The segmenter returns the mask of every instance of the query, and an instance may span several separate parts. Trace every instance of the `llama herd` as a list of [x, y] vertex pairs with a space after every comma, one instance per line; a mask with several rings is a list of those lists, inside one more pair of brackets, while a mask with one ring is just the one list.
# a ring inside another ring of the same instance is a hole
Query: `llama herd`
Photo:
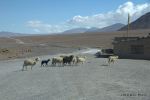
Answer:
[[[61, 67], [68, 65], [70, 66], [73, 65], [83, 64], [86, 60], [86, 56], [82, 56], [68, 55], [59, 55], [61, 56], [54, 57], [50, 59], [45, 60], [41, 60], [41, 67], [48, 66], [48, 65], [51, 60], [51, 65], [54, 66], [63, 66]], [[37, 62], [40, 61], [40, 58], [38, 57], [34, 59], [28, 59], [24, 60], [22, 71], [25, 70], [27, 70], [27, 66], [30, 66], [32, 71], [33, 66], [36, 65]], [[107, 62], [108, 60], [108, 65], [110, 65], [110, 64], [115, 62], [119, 57], [114, 55], [113, 56], [109, 56]]]
[[[48, 65], [51, 60], [51, 65], [54, 66], [60, 66], [71, 65], [69, 66], [74, 65], [78, 65], [79, 63], [83, 64], [86, 60], [86, 59], [85, 55], [84, 57], [82, 56], [68, 55], [59, 55], [61, 56], [54, 57], [50, 59], [45, 60], [41, 60], [41, 67], [45, 66], [49, 66]], [[40, 61], [40, 58], [38, 57], [34, 59], [28, 59], [24, 60], [22, 71], [25, 70], [27, 70], [27, 66], [30, 66], [32, 71], [33, 66], [36, 65], [37, 62]]]

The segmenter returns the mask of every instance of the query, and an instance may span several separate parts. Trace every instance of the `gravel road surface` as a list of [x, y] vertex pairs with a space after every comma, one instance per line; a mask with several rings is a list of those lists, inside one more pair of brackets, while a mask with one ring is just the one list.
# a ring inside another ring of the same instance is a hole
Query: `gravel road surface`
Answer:
[[[0, 61], [0, 100], [150, 100], [150, 61], [144, 60], [138, 60], [120, 59], [115, 62], [115, 64], [107, 65], [107, 58], [96, 58], [92, 55], [86, 53], [87, 60], [84, 64], [80, 64], [76, 66], [52, 67], [50, 64], [48, 67], [40, 67], [40, 63], [33, 67], [33, 70], [28, 69], [28, 71], [21, 71], [23, 62], [24, 59], [11, 60], [7, 61]], [[43, 56], [42, 59], [50, 58], [48, 56]]]

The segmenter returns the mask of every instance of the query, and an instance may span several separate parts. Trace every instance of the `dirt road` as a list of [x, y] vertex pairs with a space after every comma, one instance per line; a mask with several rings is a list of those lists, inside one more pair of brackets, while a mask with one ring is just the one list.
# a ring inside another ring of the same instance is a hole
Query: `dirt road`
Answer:
[[[107, 64], [107, 58], [96, 58], [93, 56], [88, 54], [87, 57], [88, 58], [85, 64], [76, 66], [54, 67], [50, 66], [41, 68], [39, 63], [34, 67], [32, 71], [31, 70], [25, 71], [21, 71], [22, 67], [23, 59], [14, 60], [6, 61], [0, 61], [0, 100], [150, 100], [150, 61], [142, 60], [137, 60], [119, 59], [116, 63], [109, 66]], [[43, 56], [42, 59], [50, 58], [49, 57]]]

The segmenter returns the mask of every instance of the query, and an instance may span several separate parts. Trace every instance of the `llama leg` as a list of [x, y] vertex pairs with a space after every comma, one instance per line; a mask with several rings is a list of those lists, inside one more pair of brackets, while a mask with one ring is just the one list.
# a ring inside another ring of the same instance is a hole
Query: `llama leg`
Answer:
[[23, 64], [22, 71], [24, 71], [24, 66]]
[[31, 71], [32, 69], [33, 65], [32, 67], [31, 65]]

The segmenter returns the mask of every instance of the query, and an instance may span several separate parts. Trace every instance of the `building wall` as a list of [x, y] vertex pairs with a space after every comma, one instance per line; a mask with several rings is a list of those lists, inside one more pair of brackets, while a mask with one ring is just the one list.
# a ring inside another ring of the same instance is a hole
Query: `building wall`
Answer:
[[[150, 38], [144, 38], [146, 39], [142, 39], [131, 41], [127, 41], [115, 43], [113, 44], [114, 46], [114, 53], [120, 57], [121, 58], [137, 59], [150, 59]], [[134, 46], [143, 46], [144, 48], [143, 49], [143, 53], [138, 53], [136, 54], [137, 53], [134, 54], [132, 50], [134, 49], [130, 50], [132, 49], [130, 48]]]

